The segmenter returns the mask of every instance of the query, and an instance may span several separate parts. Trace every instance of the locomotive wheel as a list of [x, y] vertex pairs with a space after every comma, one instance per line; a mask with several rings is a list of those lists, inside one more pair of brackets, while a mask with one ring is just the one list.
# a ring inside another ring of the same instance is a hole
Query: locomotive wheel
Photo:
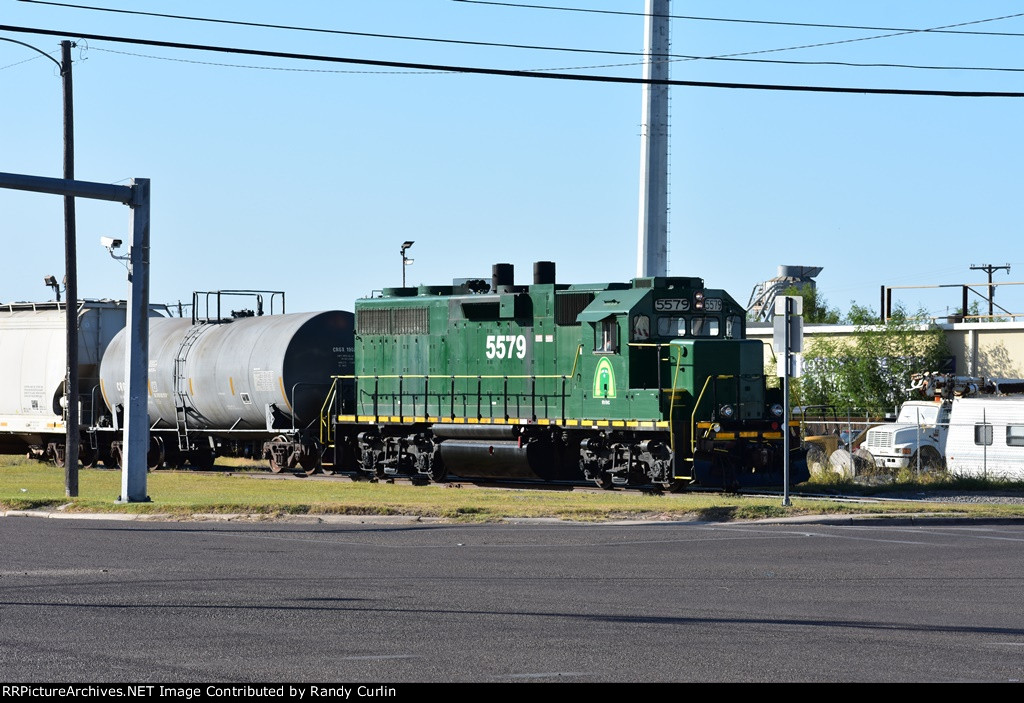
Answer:
[[614, 485], [611, 477], [607, 472], [601, 471], [592, 480], [598, 487], [604, 490], [614, 490]]
[[[280, 473], [287, 467], [277, 461], [274, 452], [270, 451], [268, 456], [270, 469], [274, 473]], [[270, 440], [273, 442], [285, 442], [288, 440], [283, 435], [279, 435]]]

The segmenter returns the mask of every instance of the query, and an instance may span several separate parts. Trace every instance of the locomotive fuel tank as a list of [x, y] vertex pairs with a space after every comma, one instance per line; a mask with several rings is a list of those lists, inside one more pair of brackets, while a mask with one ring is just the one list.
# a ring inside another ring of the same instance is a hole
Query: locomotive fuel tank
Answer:
[[[196, 324], [185, 318], [150, 320], [148, 400], [149, 421], [155, 429], [180, 427], [186, 421], [188, 429], [215, 430], [262, 430], [294, 424], [298, 428], [317, 419], [333, 375], [351, 373], [353, 366], [353, 320], [350, 312], [330, 311], [249, 317]], [[126, 337], [123, 333], [113, 339], [99, 369], [104, 402], [113, 410], [124, 403], [124, 360]]]

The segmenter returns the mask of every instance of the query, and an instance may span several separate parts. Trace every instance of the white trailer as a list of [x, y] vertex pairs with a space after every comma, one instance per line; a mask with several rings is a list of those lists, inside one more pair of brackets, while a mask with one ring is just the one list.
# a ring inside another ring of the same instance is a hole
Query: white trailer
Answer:
[[971, 398], [956, 398], [953, 403], [946, 443], [946, 461], [948, 470], [955, 475], [994, 478], [1024, 479], [1024, 398], [1017, 397]]

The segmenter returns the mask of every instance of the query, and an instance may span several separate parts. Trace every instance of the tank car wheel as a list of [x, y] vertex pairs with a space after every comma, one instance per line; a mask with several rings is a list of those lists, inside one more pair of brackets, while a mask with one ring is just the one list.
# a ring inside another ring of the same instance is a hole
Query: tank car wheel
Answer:
[[161, 437], [151, 436], [150, 441], [149, 449], [147, 453], [147, 469], [151, 472], [162, 467], [165, 459], [165, 453], [163, 440]]
[[[273, 452], [271, 451], [268, 458], [269, 462], [269, 466], [272, 473], [280, 473], [287, 467], [277, 461]], [[274, 437], [271, 441], [275, 443], [280, 442], [286, 442], [287, 438], [283, 435], [279, 435]]]
[[188, 454], [188, 463], [200, 470], [212, 470], [214, 467], [216, 456], [215, 452], [208, 448], [191, 451]]
[[79, 454], [79, 458], [83, 468], [96, 468], [100, 458], [98, 450], [86, 445], [80, 446]]
[[662, 484], [665, 491], [671, 493], [682, 493], [687, 492], [689, 482], [685, 480], [672, 480]]
[[321, 469], [318, 455], [304, 454], [300, 456], [298, 463], [298, 467], [305, 475], [310, 476], [315, 474]]

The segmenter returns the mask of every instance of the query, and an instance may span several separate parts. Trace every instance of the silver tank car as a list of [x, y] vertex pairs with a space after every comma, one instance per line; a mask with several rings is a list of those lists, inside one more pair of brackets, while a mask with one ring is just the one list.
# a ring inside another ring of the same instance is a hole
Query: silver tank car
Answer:
[[[351, 312], [331, 311], [260, 316], [196, 324], [185, 318], [150, 319], [148, 416], [154, 429], [200, 430], [271, 430], [275, 428], [302, 427], [317, 419], [333, 375], [353, 373], [353, 316]], [[115, 413], [124, 402], [124, 358], [126, 337], [123, 332], [114, 338], [104, 355], [100, 370], [101, 388], [106, 405]]]

